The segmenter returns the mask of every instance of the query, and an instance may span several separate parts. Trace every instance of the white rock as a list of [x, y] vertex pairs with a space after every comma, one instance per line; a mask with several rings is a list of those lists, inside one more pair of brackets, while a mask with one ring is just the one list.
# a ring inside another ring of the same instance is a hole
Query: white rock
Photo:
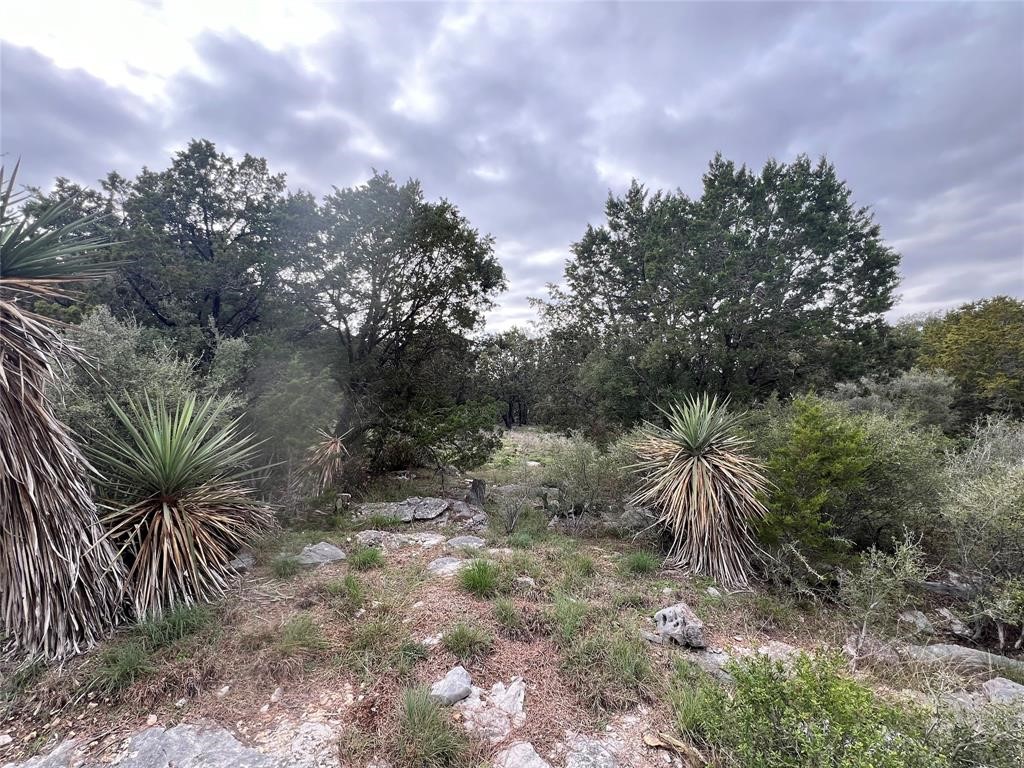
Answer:
[[496, 743], [506, 738], [513, 728], [518, 727], [525, 721], [524, 707], [525, 699], [525, 686], [521, 677], [515, 677], [507, 686], [501, 682], [496, 682], [488, 693], [473, 686], [471, 695], [455, 706], [461, 711], [466, 729], [477, 733], [492, 743]]
[[215, 694], [217, 698], [222, 698], [228, 694], [230, 690], [230, 685], [224, 685]]
[[182, 697], [176, 701], [174, 706], [179, 709], [184, 707], [188, 703], [186, 698]]
[[270, 703], [266, 703], [261, 706], [259, 710], [261, 714], [266, 714], [268, 713], [270, 709]]
[[460, 571], [466, 564], [466, 560], [454, 557], [447, 556], [438, 558], [429, 563], [427, 567], [427, 571], [437, 576], [445, 577], [454, 575]]
[[13, 741], [13, 737], [8, 734], [0, 734], [0, 746], [4, 746], [11, 743]]
[[283, 687], [277, 687], [273, 692], [270, 697], [271, 703], [276, 703], [280, 701], [283, 696]]
[[925, 614], [919, 610], [907, 610], [900, 613], [898, 617], [899, 622], [912, 625], [916, 633], [927, 635], [932, 635], [935, 631], [934, 627]]
[[531, 743], [527, 742], [515, 742], [506, 749], [499, 752], [492, 758], [491, 763], [492, 768], [551, 768], [550, 764], [539, 755]]
[[468, 697], [472, 690], [472, 679], [467, 670], [461, 666], [457, 666], [449, 671], [443, 678], [432, 685], [430, 691], [431, 698], [445, 705], [452, 705]]
[[464, 548], [475, 549], [480, 549], [486, 545], [486, 541], [479, 537], [471, 535], [464, 535], [451, 538], [446, 542], [449, 549], [460, 549]]
[[699, 648], [707, 647], [704, 636], [704, 624], [690, 607], [684, 602], [680, 602], [656, 612], [654, 619], [657, 632], [673, 642], [686, 647]]
[[721, 593], [718, 589], [713, 586], [709, 586], [706, 591], [708, 595], [714, 598], [721, 598]]
[[618, 768], [618, 753], [623, 750], [624, 745], [622, 741], [614, 737], [609, 736], [597, 738], [578, 735], [566, 741], [568, 753], [565, 760], [565, 768]]
[[327, 542], [322, 541], [316, 544], [304, 547], [297, 557], [299, 564], [307, 566], [318, 566], [333, 562], [344, 560], [346, 557], [346, 553], [336, 546]]
[[1013, 704], [1019, 701], [1024, 703], [1024, 686], [1006, 678], [996, 677], [983, 683], [981, 687], [985, 695], [990, 702], [997, 704]]
[[147, 726], [152, 726], [156, 724], [158, 720], [157, 715], [152, 713], [148, 715], [146, 723], [147, 723]]

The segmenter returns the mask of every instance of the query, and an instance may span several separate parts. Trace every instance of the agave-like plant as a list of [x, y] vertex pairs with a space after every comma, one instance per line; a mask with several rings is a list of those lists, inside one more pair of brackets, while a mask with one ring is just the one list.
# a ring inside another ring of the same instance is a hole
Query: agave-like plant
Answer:
[[745, 585], [758, 548], [752, 535], [752, 524], [762, 519], [768, 511], [758, 498], [767, 488], [763, 467], [746, 453], [749, 442], [736, 433], [743, 416], [729, 412], [728, 402], [702, 394], [671, 405], [664, 413], [668, 428], [647, 423], [633, 446], [640, 460], [633, 468], [644, 476], [632, 502], [655, 509], [659, 514], [659, 522], [670, 531], [672, 542], [668, 556], [669, 563], [695, 574], [707, 576], [729, 586]]
[[344, 442], [348, 432], [340, 436], [334, 436], [321, 429], [317, 431], [321, 439], [309, 449], [305, 465], [306, 471], [312, 475], [318, 492], [322, 492], [334, 486], [335, 482], [340, 479], [344, 471], [345, 464], [349, 457], [350, 453]]
[[172, 607], [211, 599], [225, 592], [233, 572], [230, 564], [240, 548], [251, 543], [274, 524], [271, 507], [256, 497], [250, 482], [258, 443], [240, 428], [239, 420], [223, 419], [228, 400], [211, 398], [198, 401], [193, 394], [170, 406], [163, 398], [128, 398], [127, 411], [112, 400], [107, 401], [123, 431], [97, 434], [88, 452], [103, 475], [102, 522], [127, 563], [127, 590], [138, 618], [158, 616]]
[[115, 552], [102, 534], [89, 480], [90, 468], [66, 427], [55, 418], [45, 390], [58, 365], [77, 354], [65, 343], [51, 322], [26, 308], [28, 302], [65, 296], [68, 284], [101, 276], [105, 270], [94, 262], [95, 251], [105, 243], [99, 236], [83, 235], [97, 224], [94, 216], [63, 222], [73, 200], [52, 206], [30, 221], [18, 205], [26, 199], [13, 191], [18, 166], [8, 178], [0, 166], [0, 613], [8, 652], [60, 659], [88, 648], [121, 618], [123, 571]]

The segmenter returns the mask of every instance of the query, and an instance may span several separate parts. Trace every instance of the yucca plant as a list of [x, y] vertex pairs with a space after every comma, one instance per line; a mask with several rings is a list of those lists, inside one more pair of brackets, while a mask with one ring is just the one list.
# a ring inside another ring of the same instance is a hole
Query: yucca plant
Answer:
[[145, 396], [128, 399], [127, 411], [111, 400], [107, 401], [123, 430], [116, 433], [98, 433], [89, 450], [91, 458], [103, 474], [102, 521], [126, 562], [128, 593], [138, 618], [158, 616], [174, 606], [208, 600], [223, 593], [232, 574], [230, 563], [242, 546], [250, 544], [274, 522], [269, 506], [257, 498], [248, 482], [259, 443], [241, 430], [238, 419], [227, 421], [222, 418], [228, 400], [210, 398], [199, 401], [191, 394], [175, 405]]
[[664, 413], [668, 427], [645, 424], [634, 446], [639, 462], [633, 468], [644, 476], [632, 500], [634, 504], [654, 508], [659, 515], [659, 521], [672, 534], [668, 563], [732, 586], [746, 584], [754, 555], [758, 552], [751, 526], [768, 512], [758, 497], [767, 487], [762, 466], [747, 454], [748, 442], [736, 433], [742, 417], [728, 411], [727, 402], [702, 394], [671, 405]]
[[28, 302], [65, 296], [67, 284], [100, 276], [104, 272], [92, 259], [103, 242], [100, 237], [82, 234], [95, 228], [96, 218], [86, 217], [65, 222], [72, 200], [50, 207], [31, 220], [19, 209], [24, 196], [13, 193], [17, 168], [8, 178], [0, 166], [0, 607], [4, 640], [9, 652], [57, 658], [69, 656], [90, 646], [119, 620], [123, 573], [113, 548], [103, 537], [91, 491], [88, 464], [65, 426], [54, 417], [46, 389], [60, 363], [75, 356], [51, 322], [28, 309]]
[[317, 491], [321, 493], [334, 486], [337, 481], [342, 477], [346, 462], [350, 455], [344, 441], [348, 433], [340, 436], [334, 436], [323, 430], [317, 430], [321, 440], [309, 449], [306, 464], [307, 471], [313, 476]]

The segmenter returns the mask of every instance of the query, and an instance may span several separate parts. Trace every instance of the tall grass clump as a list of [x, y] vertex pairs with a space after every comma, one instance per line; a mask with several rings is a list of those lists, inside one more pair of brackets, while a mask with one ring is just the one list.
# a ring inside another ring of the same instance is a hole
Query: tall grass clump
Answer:
[[110, 400], [110, 406], [121, 424], [121, 431], [98, 435], [90, 451], [104, 478], [103, 522], [127, 563], [127, 592], [138, 617], [158, 616], [177, 605], [209, 600], [223, 593], [233, 573], [229, 564], [241, 547], [249, 545], [273, 524], [269, 507], [256, 497], [247, 481], [258, 444], [242, 431], [238, 419], [223, 423], [219, 420], [226, 400], [189, 397], [170, 407], [162, 397], [153, 401], [147, 396], [130, 399], [127, 412]]
[[95, 233], [99, 219], [93, 216], [66, 221], [76, 201], [71, 198], [30, 217], [22, 205], [26, 197], [14, 193], [17, 169], [8, 177], [0, 166], [0, 553], [0, 631], [6, 650], [28, 656], [64, 658], [89, 648], [120, 620], [123, 571], [113, 546], [103, 537], [89, 479], [91, 469], [64, 424], [57, 419], [47, 391], [61, 363], [77, 356], [49, 321], [26, 307], [68, 296], [66, 286], [105, 274], [92, 257], [105, 241]]
[[747, 454], [750, 443], [737, 434], [742, 417], [727, 410], [727, 402], [701, 394], [672, 405], [665, 412], [668, 427], [648, 423], [637, 438], [635, 450], [639, 460], [635, 468], [642, 476], [642, 481], [632, 500], [635, 505], [653, 507], [672, 538], [667, 563], [731, 586], [746, 584], [757, 549], [753, 536], [753, 528], [768, 512], [758, 497], [769, 488], [761, 465]]
[[396, 763], [404, 768], [460, 768], [471, 764], [469, 742], [464, 731], [454, 725], [440, 705], [431, 699], [427, 690], [422, 688], [405, 690], [400, 704], [395, 739]]
[[500, 571], [494, 563], [481, 559], [475, 559], [458, 573], [459, 582], [463, 589], [479, 597], [490, 597], [497, 593], [500, 580]]

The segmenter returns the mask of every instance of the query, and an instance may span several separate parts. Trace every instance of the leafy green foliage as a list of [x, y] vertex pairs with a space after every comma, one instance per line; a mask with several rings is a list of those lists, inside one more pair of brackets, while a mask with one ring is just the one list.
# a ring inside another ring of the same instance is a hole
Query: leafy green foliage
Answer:
[[403, 768], [467, 768], [470, 764], [470, 753], [468, 741], [464, 730], [455, 726], [440, 705], [431, 699], [426, 689], [418, 688], [405, 691], [400, 704], [395, 741], [396, 763]]
[[1020, 364], [1024, 356], [1024, 301], [1006, 296], [997, 296], [964, 305], [942, 317], [925, 323], [919, 364], [926, 368], [942, 370], [954, 378], [965, 396], [957, 404], [970, 415], [995, 411], [1003, 411], [1018, 414], [1024, 413], [1024, 367]]
[[110, 405], [127, 435], [116, 433], [100, 434], [89, 450], [102, 471], [106, 498], [102, 505], [109, 534], [117, 543], [127, 561], [129, 594], [138, 617], [158, 616], [177, 604], [209, 599], [223, 592], [232, 573], [229, 563], [240, 548], [251, 543], [273, 523], [267, 506], [255, 498], [245, 479], [249, 471], [244, 467], [255, 456], [255, 441], [241, 431], [237, 419], [218, 427], [225, 402], [211, 399], [199, 403], [190, 395], [176, 406], [171, 407], [162, 399], [129, 400], [129, 413], [111, 401]]
[[912, 714], [877, 699], [869, 689], [840, 673], [840, 659], [797, 657], [790, 672], [780, 663], [759, 655], [729, 668], [735, 680], [735, 690], [728, 697], [693, 670], [677, 667], [670, 699], [681, 732], [714, 748], [725, 768], [802, 768], [806, 766], [842, 766], [850, 768], [901, 768], [933, 766], [934, 755], [925, 743], [923, 723]]
[[831, 397], [844, 403], [851, 412], [858, 413], [870, 412], [886, 415], [904, 414], [920, 425], [938, 427], [949, 434], [958, 426], [958, 415], [953, 406], [959, 394], [958, 388], [953, 378], [941, 371], [926, 371], [912, 368], [891, 379], [883, 379], [864, 377], [855, 382], [845, 382], [838, 385]]
[[481, 628], [465, 623], [460, 622], [449, 629], [443, 634], [442, 643], [445, 649], [463, 661], [486, 654], [490, 649], [493, 642], [492, 636]]
[[938, 525], [933, 512], [943, 494], [942, 461], [946, 441], [933, 429], [926, 428], [897, 415], [885, 416], [873, 413], [852, 414], [842, 406], [813, 396], [799, 397], [771, 423], [759, 442], [766, 449], [768, 473], [774, 485], [767, 497], [770, 513], [760, 528], [761, 539], [785, 561], [804, 557], [804, 570], [811, 581], [830, 580], [836, 569], [849, 561], [852, 547], [864, 549], [875, 546], [891, 550], [906, 527], [930, 537]]
[[882, 315], [893, 305], [899, 255], [883, 244], [880, 230], [867, 209], [854, 207], [851, 191], [830, 163], [799, 156], [789, 165], [770, 160], [759, 173], [718, 156], [704, 174], [702, 195], [694, 200], [679, 192], [650, 192], [636, 181], [623, 196], [608, 196], [605, 225], [589, 228], [573, 247], [565, 272], [565, 290], [554, 290], [544, 315], [576, 362], [575, 370], [554, 354], [552, 372], [573, 383], [563, 398], [582, 418], [625, 425], [656, 416], [649, 403], [663, 402], [678, 393], [708, 391], [746, 402], [776, 391], [786, 396], [813, 383], [852, 379], [884, 361], [887, 349]]
[[640, 460], [634, 468], [642, 477], [642, 481], [632, 500], [636, 505], [653, 507], [659, 515], [658, 521], [672, 537], [667, 560], [676, 566], [729, 585], [745, 584], [757, 549], [750, 529], [762, 520], [767, 512], [759, 497], [768, 488], [761, 465], [747, 454], [751, 442], [738, 435], [741, 416], [727, 411], [727, 402], [703, 395], [673, 404], [665, 414], [667, 429], [649, 423], [634, 447]]

